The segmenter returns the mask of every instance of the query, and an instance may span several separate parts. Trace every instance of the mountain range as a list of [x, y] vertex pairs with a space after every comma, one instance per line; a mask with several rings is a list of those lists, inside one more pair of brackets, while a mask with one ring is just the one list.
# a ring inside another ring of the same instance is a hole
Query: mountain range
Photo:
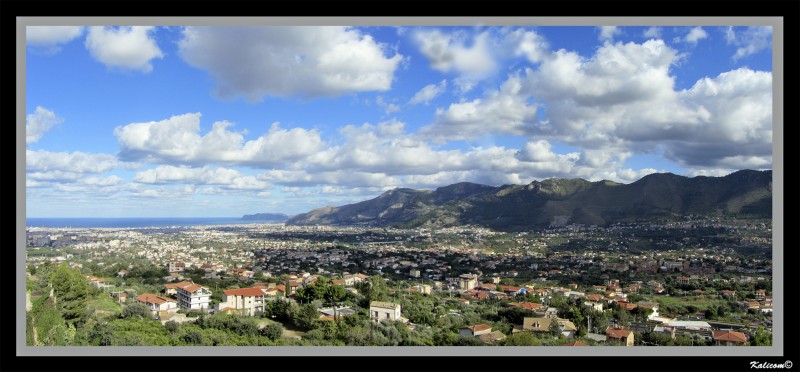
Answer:
[[524, 185], [490, 186], [464, 182], [429, 190], [399, 188], [388, 191], [373, 199], [338, 207], [328, 206], [289, 218], [286, 225], [343, 225], [413, 227], [447, 227], [469, 225], [485, 226], [499, 231], [518, 231], [538, 227], [562, 226], [568, 224], [579, 224], [605, 226], [619, 222], [650, 221], [677, 218], [688, 214], [708, 216], [740, 216], [772, 218], [772, 171], [741, 170], [723, 177], [696, 176], [691, 178], [670, 173], [650, 174], [633, 183], [625, 184], [605, 180], [593, 182], [582, 179], [548, 179]]
[[251, 221], [256, 220], [274, 222], [282, 222], [286, 221], [290, 218], [288, 215], [279, 213], [259, 213], [255, 214], [245, 215], [241, 219]]

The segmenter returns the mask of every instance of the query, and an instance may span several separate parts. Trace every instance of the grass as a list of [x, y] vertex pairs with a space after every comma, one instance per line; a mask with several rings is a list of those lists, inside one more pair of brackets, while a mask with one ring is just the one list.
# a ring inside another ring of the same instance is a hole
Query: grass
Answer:
[[685, 307], [692, 306], [698, 309], [696, 311], [704, 311], [712, 308], [716, 310], [720, 305], [725, 305], [725, 301], [718, 299], [708, 298], [705, 296], [697, 296], [675, 297], [660, 296], [655, 299], [663, 307]]
[[122, 305], [118, 304], [116, 300], [105, 293], [101, 293], [87, 302], [87, 309], [91, 309], [92, 312], [96, 315], [116, 315], [120, 313], [122, 309]]

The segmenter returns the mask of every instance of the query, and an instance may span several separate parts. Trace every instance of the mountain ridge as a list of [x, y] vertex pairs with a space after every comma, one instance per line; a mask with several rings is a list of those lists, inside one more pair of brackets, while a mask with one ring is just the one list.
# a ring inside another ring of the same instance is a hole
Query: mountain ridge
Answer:
[[446, 227], [468, 225], [484, 226], [497, 230], [523, 230], [535, 227], [559, 226], [571, 223], [604, 226], [617, 222], [644, 221], [675, 218], [688, 214], [715, 216], [742, 215], [771, 218], [772, 182], [772, 171], [741, 170], [722, 177], [695, 176], [691, 178], [670, 173], [654, 173], [628, 184], [624, 184], [606, 180], [592, 182], [580, 178], [566, 179], [551, 178], [522, 185], [492, 186], [463, 182], [428, 190], [399, 188], [387, 191], [375, 198], [338, 207], [328, 206], [297, 215], [287, 220], [286, 225], [354, 225], [408, 227]]

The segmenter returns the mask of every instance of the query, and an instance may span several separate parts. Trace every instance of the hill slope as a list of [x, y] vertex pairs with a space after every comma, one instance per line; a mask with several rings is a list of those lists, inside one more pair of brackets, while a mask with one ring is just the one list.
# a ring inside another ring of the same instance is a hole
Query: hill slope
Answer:
[[497, 187], [468, 183], [460, 183], [439, 188], [433, 191], [402, 188], [388, 191], [374, 199], [339, 207], [330, 206], [295, 216], [286, 222], [291, 225], [305, 225], [316, 224], [415, 227], [421, 226], [434, 227], [456, 226], [469, 224], [489, 227], [497, 230], [512, 231], [535, 227], [555, 226], [573, 223], [602, 226], [617, 222], [643, 221], [676, 217], [690, 214], [714, 216], [729, 215], [744, 215], [767, 218], [771, 217], [772, 183], [772, 171], [742, 170], [723, 177], [707, 177], [701, 176], [690, 178], [669, 173], [648, 175], [630, 184], [622, 184], [609, 181], [590, 182], [582, 179], [549, 179], [524, 185], [506, 185]]

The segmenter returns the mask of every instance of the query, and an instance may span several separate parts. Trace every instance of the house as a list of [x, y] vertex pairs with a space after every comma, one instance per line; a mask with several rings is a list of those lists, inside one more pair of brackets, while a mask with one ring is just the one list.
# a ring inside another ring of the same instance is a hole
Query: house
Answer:
[[261, 289], [257, 288], [242, 288], [238, 289], [229, 289], [223, 291], [222, 301], [218, 305], [218, 310], [226, 309], [235, 311], [242, 314], [253, 316], [258, 312], [262, 312], [264, 309], [266, 292]]
[[153, 316], [157, 316], [159, 312], [165, 312], [172, 313], [177, 312], [178, 308], [177, 301], [172, 299], [148, 293], [145, 293], [136, 297], [137, 302], [141, 303], [147, 306]]
[[746, 345], [748, 341], [748, 337], [743, 333], [730, 330], [714, 330], [712, 333], [715, 345], [720, 346], [741, 346]]
[[606, 335], [608, 338], [608, 340], [619, 342], [627, 346], [634, 346], [634, 335], [633, 331], [627, 329], [615, 327], [608, 327], [606, 330]]
[[474, 288], [477, 284], [477, 275], [471, 274], [464, 274], [459, 276], [459, 288], [462, 290], [468, 290]]
[[564, 337], [573, 338], [578, 328], [569, 320], [552, 317], [532, 318], [527, 317], [523, 319], [522, 331], [531, 332], [550, 332], [550, 329], [552, 322], [557, 322], [561, 330]]
[[370, 319], [375, 322], [379, 322], [383, 320], [388, 320], [395, 321], [400, 319], [401, 315], [401, 308], [400, 304], [388, 302], [376, 301], [372, 301], [370, 304]]
[[184, 262], [174, 261], [170, 261], [168, 264], [168, 273], [184, 272], [185, 270], [185, 264]]
[[736, 293], [735, 291], [729, 290], [723, 290], [722, 292], [723, 296], [728, 297], [735, 297]]
[[523, 294], [527, 293], [527, 289], [522, 287], [514, 286], [502, 285], [504, 286], [501, 286], [504, 293], [508, 295], [515, 296], [513, 295]]
[[518, 307], [526, 310], [535, 311], [542, 309], [543, 305], [537, 303], [531, 302], [512, 302], [507, 305], [509, 305], [514, 307]]
[[760, 289], [755, 292], [755, 297], [758, 298], [763, 298], [766, 296], [766, 292], [764, 289]]
[[165, 294], [170, 295], [177, 295], [177, 289], [180, 288], [188, 286], [193, 284], [192, 282], [184, 281], [177, 283], [168, 283], [163, 285], [165, 293]]
[[459, 334], [463, 336], [470, 337], [478, 336], [492, 332], [492, 326], [485, 324], [476, 324], [478, 325], [473, 325], [463, 328], [459, 329]]
[[179, 303], [181, 307], [190, 310], [206, 310], [210, 309], [210, 297], [212, 293], [210, 290], [202, 286], [195, 284], [190, 284], [192, 285], [177, 288], [177, 292]]
[[681, 285], [686, 285], [690, 284], [690, 277], [683, 276], [680, 276], [676, 277], [676, 282]]

